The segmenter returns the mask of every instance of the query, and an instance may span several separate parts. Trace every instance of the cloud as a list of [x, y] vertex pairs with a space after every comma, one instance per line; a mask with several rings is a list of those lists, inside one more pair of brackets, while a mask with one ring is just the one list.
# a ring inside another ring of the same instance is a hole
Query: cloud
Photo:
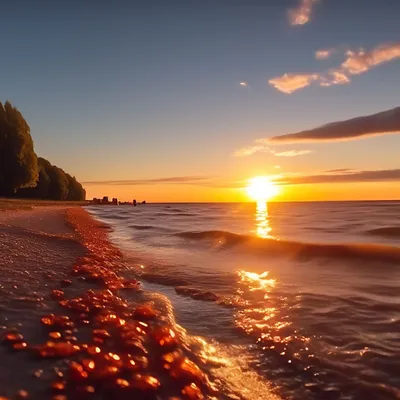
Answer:
[[400, 181], [400, 169], [383, 170], [361, 171], [355, 171], [347, 170], [346, 173], [344, 169], [339, 171], [336, 175], [332, 173], [328, 174], [310, 175], [286, 177], [275, 180], [276, 183], [296, 185], [294, 184], [306, 184], [329, 183], [339, 183], [370, 182]]
[[300, 0], [298, 5], [296, 8], [289, 10], [288, 14], [289, 16], [289, 20], [291, 25], [303, 25], [309, 22], [312, 12], [314, 5], [319, 1], [317, 0]]
[[289, 151], [285, 151], [279, 152], [273, 151], [273, 153], [275, 156], [288, 157], [293, 157], [308, 154], [312, 153], [312, 151], [310, 150], [287, 150]]
[[349, 172], [354, 171], [354, 170], [346, 168], [338, 168], [340, 169], [335, 169], [324, 171], [324, 172], [329, 174], [330, 173], [345, 173]]
[[196, 176], [184, 176], [180, 177], [173, 177], [159, 178], [147, 179], [125, 180], [118, 180], [96, 181], [91, 181], [81, 182], [85, 185], [110, 185], [123, 186], [144, 185], [167, 184], [197, 184], [208, 180], [212, 177]]
[[[338, 67], [330, 69], [322, 73], [298, 73], [285, 74], [281, 76], [270, 79], [269, 84], [278, 90], [284, 93], [290, 94], [297, 90], [302, 89], [314, 83], [325, 87], [335, 85], [349, 84], [351, 80], [349, 76], [358, 75], [368, 72], [372, 68], [391, 61], [400, 58], [400, 43], [393, 43], [381, 45], [369, 51], [362, 49], [355, 51], [348, 50], [345, 54], [345, 59]], [[325, 55], [328, 50], [322, 50], [316, 53]]]
[[246, 147], [240, 149], [235, 151], [233, 155], [237, 157], [243, 157], [252, 155], [259, 152], [267, 152], [275, 156], [280, 157], [293, 157], [308, 154], [313, 152], [310, 150], [295, 150], [277, 151], [270, 147], [269, 139], [257, 139], [254, 144], [254, 145]]
[[316, 51], [315, 55], [316, 59], [322, 60], [328, 58], [337, 50], [333, 48], [330, 49], [324, 49]]
[[314, 81], [319, 79], [319, 74], [284, 74], [283, 76], [274, 78], [269, 80], [269, 84], [274, 87], [278, 90], [285, 93], [290, 94], [295, 91], [301, 89], [310, 85]]
[[348, 76], [344, 73], [340, 71], [337, 71], [333, 70], [329, 72], [328, 71], [327, 77], [320, 77], [320, 86], [328, 86], [344, 84], [350, 83], [351, 81]]
[[348, 140], [377, 135], [400, 133], [400, 106], [396, 108], [367, 116], [363, 116], [343, 121], [331, 123], [312, 129], [294, 133], [271, 137], [268, 141], [277, 143], [278, 142], [286, 143], [301, 142], [327, 141]]
[[355, 52], [350, 50], [346, 52], [346, 59], [341, 66], [343, 70], [353, 75], [357, 75], [366, 72], [370, 69], [383, 63], [385, 63], [397, 58], [400, 58], [400, 43], [395, 44], [387, 44], [379, 46], [372, 50], [368, 52], [363, 49], [361, 49]]

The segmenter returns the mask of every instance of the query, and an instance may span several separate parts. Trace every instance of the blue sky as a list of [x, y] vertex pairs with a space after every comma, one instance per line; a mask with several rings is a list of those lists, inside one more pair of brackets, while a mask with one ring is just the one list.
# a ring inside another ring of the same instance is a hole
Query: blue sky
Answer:
[[[354, 74], [348, 84], [323, 87], [315, 83], [288, 94], [276, 89], [269, 81], [286, 73], [299, 74], [322, 73], [342, 64], [345, 51], [371, 50], [386, 44], [398, 44], [400, 40], [400, 2], [396, 0], [320, 0], [313, 4], [308, 23], [293, 26], [288, 17], [288, 10], [298, 8], [302, 0], [114, 1], [15, 1], [1, 7], [0, 35], [3, 41], [0, 64], [1, 100], [9, 99], [21, 110], [31, 127], [37, 153], [84, 181], [147, 179], [163, 177], [207, 175], [229, 180], [245, 178], [255, 174], [270, 174], [276, 164], [285, 172], [309, 173], [337, 168], [388, 169], [398, 167], [399, 135], [388, 135], [348, 142], [325, 144], [316, 143], [279, 146], [280, 149], [309, 150], [313, 152], [296, 157], [278, 157], [265, 152], [246, 157], [231, 156], [236, 150], [249, 145], [256, 139], [299, 131], [329, 122], [382, 111], [399, 105], [400, 81], [400, 58], [385, 62], [361, 74]], [[328, 59], [316, 60], [315, 51], [334, 48], [335, 52]]]

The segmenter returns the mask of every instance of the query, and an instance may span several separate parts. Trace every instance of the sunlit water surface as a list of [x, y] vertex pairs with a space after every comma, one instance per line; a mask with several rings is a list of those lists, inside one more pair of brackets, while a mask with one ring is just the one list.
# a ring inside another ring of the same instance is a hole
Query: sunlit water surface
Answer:
[[212, 350], [214, 343], [224, 353], [213, 355], [234, 359], [234, 367], [225, 369], [224, 375], [231, 374], [231, 381], [246, 387], [243, 396], [249, 398], [268, 398], [262, 384], [272, 385], [274, 393], [284, 398], [303, 399], [400, 399], [400, 202], [342, 202], [337, 203], [205, 204], [152, 204], [137, 206], [106, 206], [88, 207], [94, 216], [112, 226], [111, 238], [125, 253], [130, 273], [141, 277], [145, 289], [165, 295], [171, 301], [176, 321], [192, 335], [200, 336]]

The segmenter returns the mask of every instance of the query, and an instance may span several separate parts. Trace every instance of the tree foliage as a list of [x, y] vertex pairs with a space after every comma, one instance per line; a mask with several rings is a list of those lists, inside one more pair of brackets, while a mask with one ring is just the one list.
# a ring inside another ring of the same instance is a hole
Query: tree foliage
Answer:
[[30, 128], [20, 112], [7, 101], [4, 105], [0, 102], [0, 195], [8, 196], [14, 194], [19, 188], [31, 187], [36, 184], [38, 177], [38, 168], [37, 157], [34, 151], [33, 141], [30, 132]]
[[45, 159], [36, 156], [31, 135], [29, 126], [20, 112], [7, 101], [3, 106], [0, 102], [0, 196], [11, 196], [27, 198], [49, 199], [56, 200], [73, 200], [78, 201], [85, 200], [86, 193], [83, 187], [76, 179]]
[[37, 185], [35, 187], [22, 189], [16, 192], [16, 197], [61, 200], [81, 201], [86, 199], [86, 193], [83, 187], [76, 179], [76, 178], [66, 173], [60, 168], [51, 164], [49, 161], [43, 158], [38, 158], [39, 174]]

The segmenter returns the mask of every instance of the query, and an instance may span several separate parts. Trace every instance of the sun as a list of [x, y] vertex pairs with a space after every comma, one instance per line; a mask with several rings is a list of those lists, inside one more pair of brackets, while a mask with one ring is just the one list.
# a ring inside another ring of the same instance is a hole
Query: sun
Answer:
[[246, 192], [251, 199], [257, 202], [265, 202], [277, 195], [279, 191], [277, 186], [266, 177], [262, 176], [258, 176], [250, 179], [246, 188]]

